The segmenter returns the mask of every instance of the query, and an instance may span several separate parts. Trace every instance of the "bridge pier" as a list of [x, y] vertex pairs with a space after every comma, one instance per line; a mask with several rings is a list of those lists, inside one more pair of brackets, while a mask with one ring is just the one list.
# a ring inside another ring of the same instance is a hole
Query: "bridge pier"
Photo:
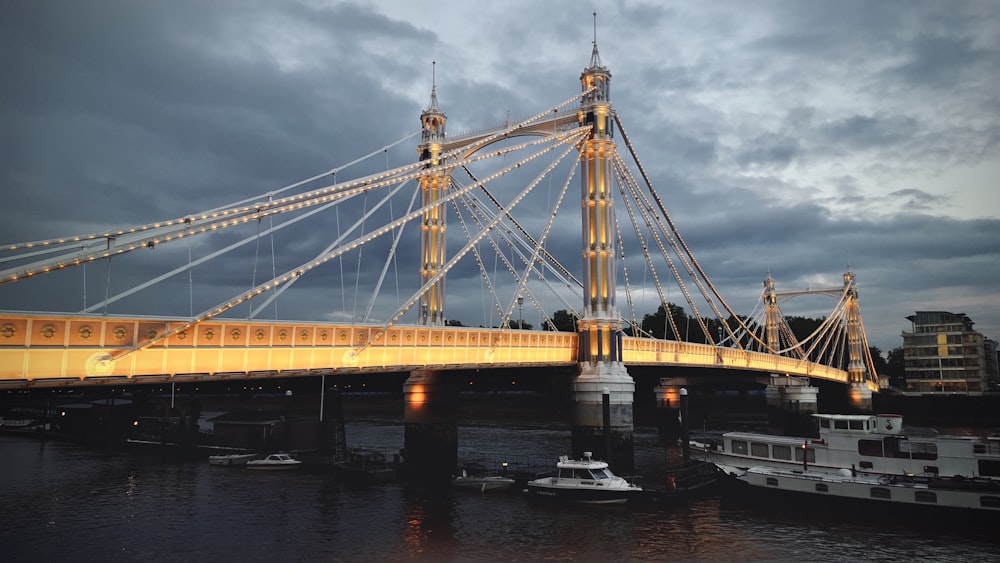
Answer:
[[436, 370], [414, 370], [404, 384], [404, 457], [406, 471], [418, 480], [428, 482], [443, 482], [448, 480], [457, 467], [457, 406], [458, 400], [457, 383], [444, 372]]
[[850, 383], [847, 389], [848, 396], [848, 400], [850, 407], [860, 413], [872, 413], [872, 392], [865, 383], [856, 383]]
[[[572, 457], [581, 458], [584, 452], [592, 452], [595, 458], [604, 458], [615, 473], [626, 474], [634, 472], [633, 401], [635, 383], [623, 368], [623, 374], [610, 373], [604, 370], [594, 373], [583, 372], [573, 382], [573, 392], [574, 402], [571, 447]], [[608, 417], [607, 426], [605, 430], [605, 391], [607, 391]]]
[[666, 444], [680, 437], [681, 422], [680, 417], [680, 390], [687, 385], [686, 378], [661, 378], [658, 385], [654, 390], [657, 402], [656, 415], [658, 437], [661, 444]]
[[787, 435], [802, 436], [818, 435], [812, 415], [818, 412], [817, 408], [819, 388], [811, 386], [809, 379], [772, 374], [770, 382], [765, 389], [765, 395], [767, 403], [769, 426], [773, 429]]

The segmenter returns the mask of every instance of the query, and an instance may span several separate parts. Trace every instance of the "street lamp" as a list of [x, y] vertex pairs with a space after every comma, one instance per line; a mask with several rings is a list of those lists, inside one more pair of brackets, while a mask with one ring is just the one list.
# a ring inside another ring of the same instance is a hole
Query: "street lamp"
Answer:
[[524, 299], [521, 295], [517, 298], [517, 302], [519, 311], [519, 324], [518, 328], [523, 330], [522, 313], [522, 307]]

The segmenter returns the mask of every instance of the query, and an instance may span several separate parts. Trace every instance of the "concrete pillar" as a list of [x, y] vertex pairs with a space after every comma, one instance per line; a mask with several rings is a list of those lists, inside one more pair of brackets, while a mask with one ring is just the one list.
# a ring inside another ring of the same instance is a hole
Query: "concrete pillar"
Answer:
[[[596, 455], [610, 447], [611, 453], [607, 460], [613, 472], [620, 474], [628, 474], [634, 472], [633, 409], [634, 382], [628, 375], [622, 376], [605, 374], [586, 376], [582, 374], [573, 381], [574, 409], [573, 416], [571, 452], [573, 457], [579, 458], [587, 451], [592, 452]], [[605, 436], [604, 423], [604, 389], [608, 390], [609, 419], [608, 428], [609, 434]]]
[[672, 378], [662, 378], [658, 386], [654, 389], [657, 401], [656, 410], [656, 417], [659, 442], [663, 445], [667, 445], [680, 437], [680, 393], [681, 385], [676, 383]]
[[448, 480], [457, 468], [457, 386], [453, 377], [449, 377], [447, 373], [435, 370], [414, 370], [404, 384], [404, 459], [406, 472], [420, 481], [431, 482]]
[[854, 410], [860, 413], [872, 413], [872, 393], [865, 382], [858, 383], [850, 383], [847, 389], [849, 406]]
[[772, 374], [770, 383], [765, 390], [767, 402], [769, 425], [772, 431], [794, 436], [815, 436], [819, 434], [812, 416], [817, 412], [817, 400], [819, 389], [810, 385], [807, 378], [790, 377]]

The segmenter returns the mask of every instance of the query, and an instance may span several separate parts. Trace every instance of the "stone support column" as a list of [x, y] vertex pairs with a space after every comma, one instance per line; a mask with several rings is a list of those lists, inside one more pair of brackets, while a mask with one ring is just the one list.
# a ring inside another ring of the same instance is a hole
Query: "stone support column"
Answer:
[[446, 481], [457, 469], [457, 406], [458, 398], [456, 382], [445, 372], [430, 370], [414, 370], [404, 384], [404, 458], [406, 471], [416, 479], [427, 482]]

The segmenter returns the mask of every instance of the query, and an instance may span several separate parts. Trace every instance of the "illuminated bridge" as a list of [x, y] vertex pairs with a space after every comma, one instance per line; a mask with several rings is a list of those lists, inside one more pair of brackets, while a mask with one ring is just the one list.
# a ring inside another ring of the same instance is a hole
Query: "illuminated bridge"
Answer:
[[[623, 117], [611, 103], [611, 73], [600, 61], [595, 37], [589, 65], [580, 74], [580, 92], [527, 118], [450, 136], [433, 81], [429, 106], [420, 114], [420, 130], [315, 176], [222, 206], [127, 228], [4, 245], [0, 290], [84, 295], [84, 302], [72, 312], [11, 311], [0, 313], [0, 385], [10, 388], [382, 372], [412, 371], [410, 387], [433, 385], [434, 374], [464, 368], [579, 366], [574, 385], [582, 425], [595, 425], [592, 406], [610, 393], [617, 425], [631, 430], [632, 381], [628, 366], [679, 366], [723, 368], [836, 381], [869, 394], [878, 389], [859, 310], [853, 273], [845, 273], [843, 286], [820, 291], [834, 296], [835, 304], [817, 331], [800, 341], [791, 333], [778, 305], [785, 298], [769, 275], [754, 311], [735, 311], [717, 290], [676, 227], [628, 137]], [[666, 313], [661, 334], [653, 335], [644, 327], [644, 306], [674, 312], [669, 291], [690, 315], [684, 328]], [[546, 330], [525, 330], [524, 309]], [[279, 307], [300, 311], [293, 320], [280, 320]], [[88, 283], [104, 296], [88, 304]], [[400, 146], [410, 155], [415, 143], [417, 159], [396, 157]], [[446, 301], [465, 318], [446, 317]], [[578, 185], [580, 198], [569, 196]]]

